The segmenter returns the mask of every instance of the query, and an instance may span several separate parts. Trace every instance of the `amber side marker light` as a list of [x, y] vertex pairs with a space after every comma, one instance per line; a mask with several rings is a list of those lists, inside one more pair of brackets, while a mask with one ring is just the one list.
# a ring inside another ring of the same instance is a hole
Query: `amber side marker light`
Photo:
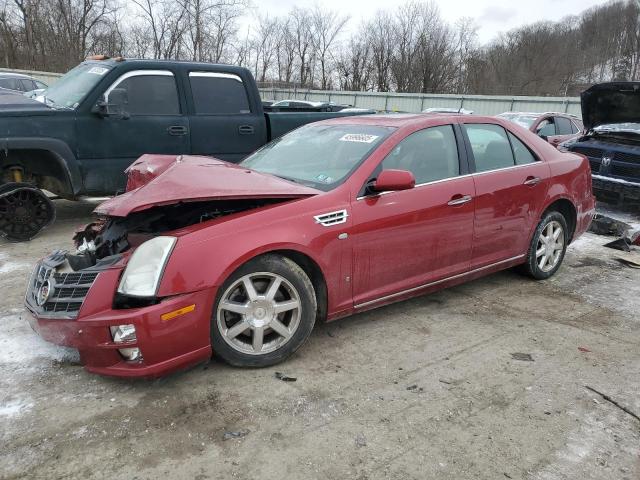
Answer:
[[191, 312], [195, 310], [195, 304], [193, 304], [188, 306], [169, 312], [165, 313], [161, 315], [161, 319], [162, 321], [166, 321], [171, 320], [177, 317]]

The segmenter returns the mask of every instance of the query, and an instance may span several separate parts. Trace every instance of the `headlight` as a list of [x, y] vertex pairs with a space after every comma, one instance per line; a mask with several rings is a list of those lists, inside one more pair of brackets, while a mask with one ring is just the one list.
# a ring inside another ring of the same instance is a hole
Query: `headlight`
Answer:
[[155, 295], [165, 266], [167, 261], [176, 241], [176, 237], [159, 236], [145, 242], [136, 249], [128, 263], [117, 290], [121, 294], [138, 297], [151, 297]]

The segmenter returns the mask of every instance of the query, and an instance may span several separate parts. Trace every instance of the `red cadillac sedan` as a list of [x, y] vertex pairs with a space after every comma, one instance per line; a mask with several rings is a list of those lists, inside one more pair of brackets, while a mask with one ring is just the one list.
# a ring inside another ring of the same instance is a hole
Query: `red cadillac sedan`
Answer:
[[329, 321], [517, 266], [537, 280], [547, 279], [559, 270], [568, 244], [588, 229], [594, 210], [589, 164], [582, 155], [560, 152], [534, 134], [510, 122], [493, 117], [428, 115], [353, 116], [310, 124], [269, 143], [237, 165], [205, 157], [144, 155], [128, 169], [127, 191], [97, 207], [98, 220], [75, 235], [75, 252], [57, 251], [41, 261], [33, 272], [26, 296], [26, 306], [32, 314], [31, 325], [46, 340], [78, 349], [86, 369], [97, 374], [138, 377], [159, 376], [209, 359], [212, 353], [235, 366], [262, 367], [283, 361], [306, 341], [316, 322]]

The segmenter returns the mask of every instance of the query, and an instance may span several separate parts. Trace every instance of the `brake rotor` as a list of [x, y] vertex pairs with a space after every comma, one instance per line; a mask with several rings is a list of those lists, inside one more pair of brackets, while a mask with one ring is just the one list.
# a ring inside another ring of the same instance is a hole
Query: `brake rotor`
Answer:
[[22, 183], [8, 183], [0, 186], [0, 235], [4, 236], [11, 241], [26, 241], [32, 239], [43, 229], [52, 223], [55, 218], [55, 208], [50, 199], [40, 190], [28, 184]]

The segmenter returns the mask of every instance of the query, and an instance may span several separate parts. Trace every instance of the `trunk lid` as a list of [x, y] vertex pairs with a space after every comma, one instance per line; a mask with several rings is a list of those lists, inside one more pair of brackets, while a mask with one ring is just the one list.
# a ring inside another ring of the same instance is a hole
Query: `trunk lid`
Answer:
[[594, 85], [581, 94], [581, 104], [583, 123], [587, 131], [602, 125], [611, 124], [634, 123], [640, 123], [640, 82], [612, 82]]
[[[157, 206], [167, 205], [185, 202], [192, 202], [213, 200], [299, 198], [317, 195], [321, 191], [282, 179], [272, 175], [257, 172], [238, 165], [207, 157], [189, 156], [176, 156], [169, 164], [167, 156], [146, 155], [128, 169], [127, 173], [138, 175], [136, 181], [128, 183], [138, 187], [102, 203], [94, 210], [97, 214], [122, 217]], [[140, 176], [142, 172], [146, 172], [144, 179]]]

